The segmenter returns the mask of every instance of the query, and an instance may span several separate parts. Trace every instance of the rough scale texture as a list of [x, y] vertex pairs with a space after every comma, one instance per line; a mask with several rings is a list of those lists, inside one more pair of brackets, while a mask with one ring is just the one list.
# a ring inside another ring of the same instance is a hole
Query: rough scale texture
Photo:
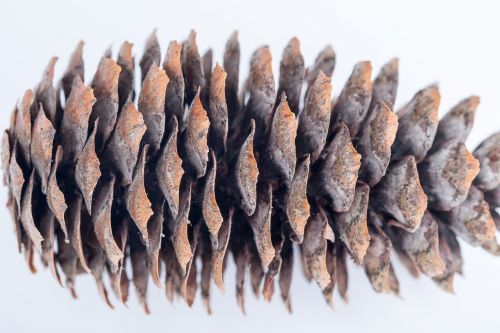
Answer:
[[399, 285], [393, 265], [394, 252], [413, 276], [426, 275], [447, 291], [453, 291], [453, 276], [463, 270], [458, 238], [500, 256], [495, 230], [500, 227], [500, 132], [490, 136], [471, 153], [464, 143], [472, 127], [479, 100], [475, 95], [461, 101], [439, 120], [440, 91], [435, 84], [421, 90], [407, 103], [394, 113], [398, 82], [398, 59], [391, 59], [373, 79], [370, 61], [358, 62], [338, 97], [332, 100], [332, 78], [337, 56], [331, 45], [324, 48], [311, 66], [307, 67], [297, 38], [292, 38], [283, 51], [277, 79], [273, 75], [273, 59], [269, 46], [260, 47], [251, 55], [248, 80], [239, 88], [240, 47], [237, 33], [233, 33], [226, 45], [222, 63], [214, 63], [212, 49], [200, 56], [194, 31], [184, 42], [171, 41], [164, 51], [154, 31], [149, 37], [137, 67], [131, 42], [123, 43], [114, 61], [110, 50], [105, 53], [90, 84], [84, 82], [83, 42], [79, 43], [58, 85], [53, 83], [56, 57], [52, 57], [35, 90], [28, 90], [13, 111], [10, 128], [2, 135], [1, 162], [9, 195], [7, 204], [13, 219], [20, 252], [24, 253], [31, 272], [36, 272], [34, 258], [37, 253], [57, 281], [77, 297], [76, 279], [79, 274], [92, 274], [100, 295], [111, 308], [110, 289], [121, 303], [127, 302], [132, 284], [144, 309], [148, 313], [147, 293], [150, 279], [172, 301], [177, 293], [191, 306], [199, 292], [209, 314], [212, 281], [222, 291], [229, 256], [233, 257], [236, 268], [236, 298], [245, 312], [245, 284], [250, 282], [253, 292], [268, 301], [278, 292], [290, 311], [293, 261], [300, 257], [305, 276], [318, 284], [328, 304], [332, 304], [334, 289], [347, 301], [348, 259], [363, 268], [375, 292], [399, 294]]

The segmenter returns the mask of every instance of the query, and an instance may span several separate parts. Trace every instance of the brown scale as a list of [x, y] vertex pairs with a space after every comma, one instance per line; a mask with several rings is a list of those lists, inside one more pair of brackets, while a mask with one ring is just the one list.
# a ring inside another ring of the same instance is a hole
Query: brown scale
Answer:
[[393, 264], [393, 252], [413, 276], [428, 275], [444, 290], [453, 291], [453, 276], [463, 270], [459, 239], [499, 256], [500, 246], [494, 234], [500, 227], [500, 133], [493, 133], [471, 153], [465, 143], [473, 124], [480, 97], [472, 96], [461, 101], [439, 120], [440, 89], [435, 85], [424, 88], [395, 113], [399, 59], [391, 59], [372, 80], [372, 64], [366, 60], [358, 63], [334, 103], [331, 83], [337, 56], [331, 45], [324, 48], [311, 66], [307, 68], [297, 38], [291, 38], [283, 51], [277, 79], [273, 74], [273, 61], [270, 47], [259, 47], [250, 58], [250, 73], [243, 86], [239, 87], [240, 46], [236, 32], [231, 35], [219, 63], [211, 49], [200, 55], [195, 34], [193, 30], [184, 42], [170, 41], [162, 60], [162, 47], [154, 31], [148, 38], [140, 61], [141, 89], [135, 93], [135, 59], [132, 43], [124, 42], [113, 60], [111, 48], [106, 51], [89, 85], [84, 80], [83, 42], [79, 42], [61, 79], [54, 86], [54, 73], [57, 57], [51, 58], [35, 90], [27, 90], [13, 110], [9, 128], [3, 133], [1, 159], [8, 196], [7, 206], [14, 222], [19, 251], [23, 253], [33, 274], [37, 255], [55, 278], [76, 297], [76, 284], [79, 274], [91, 274], [102, 299], [112, 308], [111, 290], [120, 303], [126, 304], [133, 285], [144, 310], [149, 313], [147, 298], [152, 280], [154, 287], [164, 289], [170, 302], [180, 297], [191, 307], [199, 292], [209, 314], [212, 282], [221, 290], [234, 288], [223, 284], [227, 262], [235, 261], [237, 302], [244, 313], [246, 283], [267, 302], [279, 291], [286, 308], [291, 312], [292, 276], [297, 249], [306, 278], [317, 282], [328, 304], [333, 305], [334, 289], [348, 301], [348, 260], [363, 268], [374, 290], [398, 295], [400, 291]]

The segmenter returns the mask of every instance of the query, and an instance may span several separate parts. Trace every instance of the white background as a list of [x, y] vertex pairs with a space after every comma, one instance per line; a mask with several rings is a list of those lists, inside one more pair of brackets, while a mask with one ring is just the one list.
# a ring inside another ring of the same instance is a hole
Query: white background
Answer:
[[[404, 104], [418, 89], [438, 81], [442, 93], [441, 114], [461, 99], [472, 94], [481, 95], [481, 103], [468, 144], [471, 149], [488, 135], [500, 128], [499, 102], [500, 52], [500, 7], [495, 1], [327, 1], [174, 1], [115, 1], [0, 1], [0, 128], [6, 128], [10, 112], [23, 91], [34, 86], [52, 54], [60, 57], [56, 75], [60, 76], [74, 47], [80, 39], [85, 39], [86, 79], [92, 77], [101, 54], [111, 44], [115, 53], [124, 39], [135, 43], [134, 51], [139, 59], [145, 39], [156, 26], [163, 52], [171, 39], [183, 40], [192, 28], [197, 29], [200, 51], [213, 47], [215, 59], [220, 62], [224, 45], [232, 30], [239, 30], [242, 49], [242, 72], [246, 74], [249, 55], [260, 44], [269, 44], [274, 54], [274, 70], [278, 68], [280, 55], [289, 38], [299, 36], [306, 63], [310, 65], [319, 50], [329, 42], [335, 47], [338, 59], [333, 79], [335, 95], [339, 93], [354, 64], [361, 60], [371, 60], [375, 71], [394, 55], [400, 58], [400, 83], [396, 105]], [[199, 331], [208, 332], [301, 332], [312, 329], [328, 332], [467, 332], [471, 331], [498, 332], [500, 313], [500, 259], [464, 244], [465, 274], [455, 281], [456, 295], [445, 294], [426, 278], [412, 279], [398, 263], [395, 268], [400, 280], [402, 298], [374, 294], [361, 269], [351, 267], [350, 304], [344, 305], [335, 294], [335, 312], [326, 306], [317, 287], [306, 283], [300, 271], [296, 271], [292, 288], [294, 314], [288, 314], [277, 295], [271, 305], [256, 299], [247, 291], [247, 317], [241, 315], [234, 296], [234, 272], [232, 263], [226, 275], [227, 294], [222, 295], [212, 286], [214, 315], [206, 316], [199, 297], [191, 310], [181, 301], [173, 306], [167, 302], [163, 292], [151, 284], [149, 294], [152, 316], [144, 315], [133, 294], [129, 309], [119, 306], [113, 312], [102, 303], [90, 278], [79, 278], [77, 287], [81, 299], [73, 301], [67, 291], [58, 286], [47, 271], [30, 274], [21, 255], [16, 252], [15, 237], [7, 210], [2, 204], [0, 214], [0, 332], [181, 332]], [[0, 202], [6, 202], [5, 189], [1, 189]]]

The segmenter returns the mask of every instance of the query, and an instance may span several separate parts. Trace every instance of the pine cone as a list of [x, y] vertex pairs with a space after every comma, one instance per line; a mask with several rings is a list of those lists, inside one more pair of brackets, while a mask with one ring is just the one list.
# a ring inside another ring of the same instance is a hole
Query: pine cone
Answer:
[[[358, 62], [340, 95], [332, 101], [332, 76], [337, 56], [331, 47], [326, 47], [306, 70], [298, 39], [292, 38], [283, 52], [277, 91], [272, 70], [272, 57], [268, 47], [257, 48], [250, 60], [250, 75], [239, 90], [240, 46], [235, 32], [227, 42], [222, 66], [213, 63], [211, 51], [200, 57], [194, 31], [184, 43], [170, 42], [162, 66], [160, 45], [154, 32], [148, 39], [140, 64], [142, 89], [136, 97], [132, 43], [124, 42], [115, 61], [107, 50], [89, 87], [84, 84], [83, 42], [79, 43], [58, 86], [53, 85], [56, 58], [52, 58], [35, 91], [28, 90], [12, 114], [10, 128], [5, 131], [2, 142], [2, 162], [9, 193], [8, 207], [12, 214], [20, 251], [25, 255], [31, 271], [35, 273], [34, 254], [38, 253], [44, 266], [76, 296], [75, 277], [86, 272], [94, 277], [100, 294], [110, 307], [109, 286], [122, 304], [127, 302], [131, 280], [146, 311], [149, 277], [172, 300], [178, 294], [191, 306], [198, 288], [209, 313], [211, 280], [223, 291], [223, 277], [230, 251], [236, 267], [236, 296], [243, 311], [247, 269], [253, 292], [270, 301], [277, 281], [283, 302], [291, 310], [290, 293], [295, 251], [299, 250], [304, 275], [318, 284], [329, 304], [335, 287], [347, 301], [348, 257], [363, 267], [375, 292], [399, 294], [399, 286], [392, 262], [392, 249], [413, 275], [426, 274], [442, 288], [452, 292], [453, 276], [463, 270], [458, 238], [499, 256], [500, 247], [495, 238], [495, 226], [499, 229], [500, 185], [500, 132], [489, 137], [471, 154], [464, 143], [471, 129], [479, 98], [474, 96], [463, 100], [438, 121], [439, 89], [433, 85], [421, 90], [397, 112], [393, 112], [398, 84], [398, 59], [386, 63], [373, 82], [371, 62]], [[111, 286], [103, 284], [103, 275], [108, 274]]]

